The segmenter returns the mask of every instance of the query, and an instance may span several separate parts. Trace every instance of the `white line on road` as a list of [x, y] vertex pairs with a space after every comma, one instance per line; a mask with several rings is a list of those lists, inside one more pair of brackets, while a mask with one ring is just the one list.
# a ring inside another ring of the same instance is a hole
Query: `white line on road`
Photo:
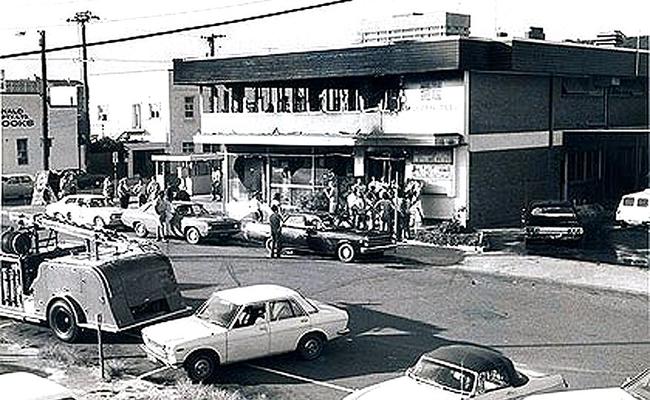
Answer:
[[332, 389], [348, 393], [353, 393], [356, 391], [354, 389], [348, 388], [341, 386], [308, 378], [300, 376], [285, 372], [272, 369], [251, 364], [245, 364], [254, 369], [255, 369], [274, 374], [305, 382]]
[[170, 366], [165, 366], [158, 368], [137, 376], [136, 380], [141, 380], [148, 377], [171, 368]]

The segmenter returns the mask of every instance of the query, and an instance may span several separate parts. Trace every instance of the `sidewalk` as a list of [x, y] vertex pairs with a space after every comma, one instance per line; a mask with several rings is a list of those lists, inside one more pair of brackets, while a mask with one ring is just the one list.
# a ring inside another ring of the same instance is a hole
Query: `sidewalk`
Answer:
[[[564, 285], [623, 292], [638, 295], [650, 296], [650, 269], [644, 268], [566, 259], [535, 255], [525, 255], [503, 252], [487, 252], [478, 254], [467, 254], [457, 262], [447, 264], [446, 268], [477, 273], [516, 278], [546, 281]], [[440, 263], [441, 253], [449, 253], [451, 249], [442, 249], [413, 243], [406, 247], [400, 248], [400, 254], [417, 259], [423, 262], [434, 265], [445, 265]]]

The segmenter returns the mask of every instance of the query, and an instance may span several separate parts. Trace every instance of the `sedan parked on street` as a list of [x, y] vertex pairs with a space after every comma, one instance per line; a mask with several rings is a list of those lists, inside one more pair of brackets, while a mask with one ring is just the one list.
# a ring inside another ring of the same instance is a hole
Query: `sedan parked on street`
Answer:
[[[196, 244], [205, 239], [226, 239], [240, 232], [239, 222], [220, 213], [207, 211], [200, 203], [188, 201], [172, 201], [173, 216], [170, 222], [171, 236], [183, 238], [190, 244]], [[122, 215], [122, 221], [125, 226], [132, 228], [139, 237], [145, 237], [150, 234], [155, 235], [159, 222], [159, 217], [155, 209], [155, 202], [149, 202], [136, 209], [126, 209]]]
[[29, 174], [2, 174], [2, 199], [16, 199], [14, 198], [24, 199], [31, 198], [34, 187], [34, 180]]
[[329, 305], [308, 299], [293, 290], [278, 285], [254, 285], [215, 292], [192, 316], [165, 322], [147, 327], [142, 330], [143, 348], [149, 358], [173, 367], [184, 367], [192, 381], [205, 382], [215, 375], [218, 366], [271, 355], [296, 351], [306, 360], [312, 360], [319, 357], [326, 342], [348, 333], [348, 312]]
[[499, 352], [481, 347], [469, 345], [452, 345], [436, 349], [422, 355], [415, 365], [407, 370], [404, 376], [373, 385], [349, 395], [345, 400], [384, 400], [401, 398], [410, 400], [431, 399], [457, 400], [474, 398], [487, 400], [508, 399], [520, 399], [530, 395], [567, 386], [560, 375], [547, 375], [515, 368], [510, 360]]
[[[396, 249], [396, 242], [390, 233], [374, 231], [362, 231], [335, 227], [327, 223], [317, 215], [305, 213], [288, 214], [283, 221], [281, 245], [283, 251], [293, 251], [306, 252], [337, 257], [340, 261], [348, 263], [354, 261], [361, 254], [381, 254], [386, 251]], [[270, 251], [271, 242], [270, 237], [270, 225], [257, 222], [248, 222], [243, 227], [244, 236], [253, 239], [265, 238], [266, 249]]]
[[578, 216], [574, 207], [570, 202], [556, 201], [535, 201], [530, 203], [529, 207], [523, 210], [522, 220], [524, 227], [525, 239], [527, 243], [535, 242], [550, 241], [579, 242], [585, 235], [585, 230]]
[[92, 224], [99, 228], [108, 227], [117, 227], [122, 225], [121, 218], [123, 209], [113, 206], [105, 196], [90, 194], [79, 194], [66, 196], [54, 203], [47, 205], [45, 209], [45, 213], [50, 216], [60, 219], [66, 219], [73, 222], [81, 224]]

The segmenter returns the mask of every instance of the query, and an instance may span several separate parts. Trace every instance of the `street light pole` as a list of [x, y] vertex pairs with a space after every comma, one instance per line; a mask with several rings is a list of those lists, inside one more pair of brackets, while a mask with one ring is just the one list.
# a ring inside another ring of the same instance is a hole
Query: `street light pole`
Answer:
[[49, 115], [48, 105], [49, 101], [48, 96], [47, 68], [46, 57], [46, 42], [45, 31], [41, 30], [39, 33], [40, 37], [39, 42], [41, 49], [41, 68], [42, 82], [41, 86], [42, 108], [42, 136], [43, 158], [43, 170], [45, 171], [49, 170], [50, 145], [49, 132]]
[[[67, 19], [67, 22], [74, 22], [80, 25], [82, 46], [82, 68], [83, 90], [83, 95], [82, 114], [79, 138], [80, 154], [79, 165], [85, 167], [85, 149], [90, 140], [90, 127], [89, 104], [88, 64], [86, 33], [86, 23], [87, 23], [93, 20], [99, 20], [98, 16], [93, 15], [91, 11], [85, 11], [81, 12], [77, 12], [74, 17]], [[82, 145], [84, 150], [82, 152], [81, 150]], [[83, 156], [84, 161], [80, 160]]]

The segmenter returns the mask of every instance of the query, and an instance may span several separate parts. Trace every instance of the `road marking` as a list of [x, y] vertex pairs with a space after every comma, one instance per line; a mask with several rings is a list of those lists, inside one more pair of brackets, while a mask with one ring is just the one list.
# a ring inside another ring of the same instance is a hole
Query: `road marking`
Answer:
[[245, 364], [254, 369], [290, 378], [296, 380], [301, 381], [336, 390], [348, 393], [353, 393], [357, 390], [337, 385], [308, 378], [277, 370], [259, 366], [251, 364]]
[[150, 371], [140, 375], [136, 377], [137, 380], [141, 380], [148, 377], [156, 374], [163, 371], [167, 370], [171, 368], [170, 366], [163, 366]]

